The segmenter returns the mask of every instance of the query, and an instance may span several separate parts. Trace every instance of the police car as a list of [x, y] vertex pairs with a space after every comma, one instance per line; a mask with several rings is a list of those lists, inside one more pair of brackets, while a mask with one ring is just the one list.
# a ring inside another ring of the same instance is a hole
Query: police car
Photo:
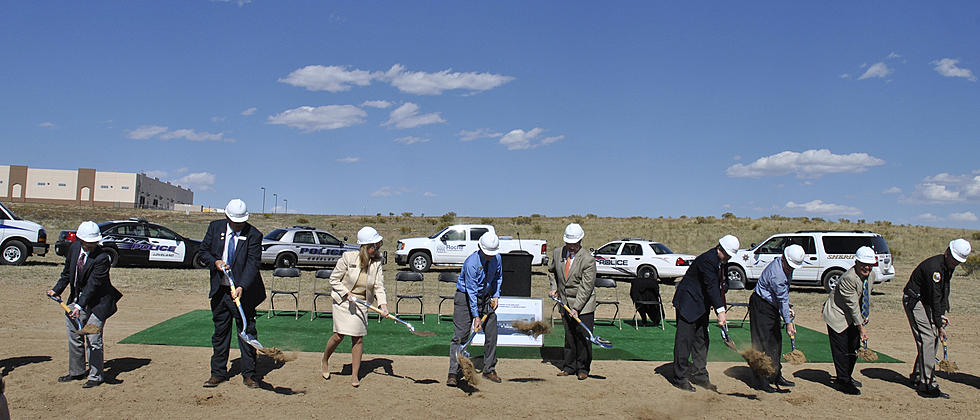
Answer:
[[726, 274], [730, 288], [739, 288], [747, 286], [747, 280], [757, 280], [767, 265], [775, 258], [781, 256], [784, 248], [790, 245], [797, 244], [802, 246], [805, 252], [804, 265], [794, 270], [792, 282], [794, 286], [800, 285], [821, 286], [829, 291], [835, 288], [838, 278], [854, 265], [854, 253], [862, 246], [867, 246], [873, 249], [877, 255], [878, 263], [873, 269], [876, 273], [876, 283], [886, 282], [896, 277], [891, 254], [886, 241], [881, 235], [866, 231], [841, 231], [811, 230], [773, 235], [757, 245], [753, 244], [747, 250], [739, 250], [726, 266]]
[[668, 282], [683, 276], [695, 258], [693, 255], [675, 253], [665, 245], [661, 243], [637, 238], [626, 238], [608, 243], [593, 252], [596, 259], [596, 269], [597, 275], [605, 276], [639, 278], [653, 280], [664, 279]]
[[273, 264], [277, 267], [292, 267], [298, 265], [334, 266], [344, 252], [360, 249], [357, 245], [344, 243], [348, 239], [345, 235], [342, 241], [330, 233], [311, 226], [302, 226], [298, 225], [290, 228], [281, 228], [273, 230], [264, 237], [262, 243], [262, 264]]
[[[143, 218], [131, 218], [127, 220], [110, 221], [99, 224], [103, 239], [102, 244], [105, 251], [110, 257], [113, 266], [121, 265], [138, 266], [173, 266], [202, 268], [206, 265], [197, 255], [201, 241], [184, 237], [163, 226], [149, 222]], [[74, 230], [62, 230], [54, 247], [57, 255], [64, 256], [76, 238]]]

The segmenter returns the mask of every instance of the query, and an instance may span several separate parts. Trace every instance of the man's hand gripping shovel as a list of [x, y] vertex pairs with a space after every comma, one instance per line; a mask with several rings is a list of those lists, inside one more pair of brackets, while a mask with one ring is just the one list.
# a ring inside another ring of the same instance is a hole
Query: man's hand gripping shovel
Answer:
[[66, 313], [66, 317], [72, 320], [76, 328], [71, 332], [78, 334], [97, 334], [102, 330], [96, 324], [88, 324], [83, 327], [81, 324], [79, 319], [70, 317], [72, 310], [59, 296], [46, 294], [45, 296], [60, 304]]
[[[247, 323], [247, 319], [240, 301], [240, 296], [233, 299], [239, 311], [242, 321], [242, 328], [239, 334], [243, 341], [255, 348], [257, 350], [261, 350], [265, 348], [254, 336], [250, 336], [246, 331]], [[236, 289], [236, 285], [230, 269], [226, 266], [223, 271], [229, 280], [232, 290]]]

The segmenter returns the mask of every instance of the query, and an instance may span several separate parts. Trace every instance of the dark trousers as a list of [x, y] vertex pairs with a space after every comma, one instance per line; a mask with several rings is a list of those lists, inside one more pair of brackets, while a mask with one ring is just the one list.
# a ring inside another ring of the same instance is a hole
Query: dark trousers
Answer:
[[699, 318], [693, 322], [686, 320], [680, 315], [679, 311], [675, 311], [676, 315], [677, 325], [675, 336], [673, 365], [674, 369], [674, 378], [675, 382], [691, 381], [708, 382], [709, 378], [706, 368], [707, 355], [709, 343], [708, 334], [708, 323], [709, 317], [707, 311]]
[[[562, 318], [565, 330], [564, 353], [563, 363], [561, 369], [570, 374], [584, 373], [589, 374], [592, 358], [592, 342], [587, 339], [589, 335], [578, 322], [562, 311]], [[594, 326], [594, 313], [588, 313], [586, 314], [579, 314], [579, 318], [591, 332]]]
[[[211, 358], [211, 375], [222, 378], [227, 375], [227, 364], [229, 356], [230, 342], [230, 337], [233, 333], [232, 329], [233, 319], [237, 322], [238, 327], [234, 334], [236, 338], [241, 330], [241, 317], [234, 301], [231, 297], [229, 287], [223, 285], [211, 299], [212, 318], [214, 325], [214, 331], [212, 338], [213, 354]], [[241, 366], [242, 376], [246, 378], [253, 376], [255, 372], [256, 350], [238, 336], [238, 344], [241, 351]], [[243, 304], [243, 308], [247, 321], [246, 332], [250, 335], [257, 337], [257, 332], [255, 324], [255, 309]]]
[[[468, 302], [468, 295], [457, 290], [454, 296], [454, 310], [453, 314], [454, 328], [454, 334], [450, 346], [450, 358], [449, 373], [456, 374], [459, 369], [457, 354], [458, 349], [468, 340], [471, 333], [473, 319]], [[484, 334], [484, 365], [482, 371], [486, 373], [494, 372], [497, 361], [496, 350], [498, 331], [496, 314], [493, 310], [488, 311], [490, 298], [477, 298], [477, 308], [481, 318], [485, 313], [488, 317], [483, 323], [482, 330]]]
[[781, 317], [778, 310], [775, 306], [758, 295], [753, 293], [750, 298], [749, 307], [751, 341], [753, 348], [768, 355], [772, 360], [775, 371], [774, 377], [767, 378], [771, 381], [781, 376], [781, 359], [782, 344]]
[[860, 331], [858, 326], [850, 326], [841, 332], [835, 332], [832, 328], [828, 326], [828, 335], [837, 377], [837, 383], [842, 384], [852, 383], [852, 374], [857, 358], [857, 351], [860, 345]]

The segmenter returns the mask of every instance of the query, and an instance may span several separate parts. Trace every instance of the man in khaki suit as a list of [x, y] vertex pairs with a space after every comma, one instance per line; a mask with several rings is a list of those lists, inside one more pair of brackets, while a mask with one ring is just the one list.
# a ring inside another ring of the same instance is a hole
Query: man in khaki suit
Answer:
[[[588, 252], [582, 252], [582, 240], [585, 234], [580, 224], [572, 223], [566, 227], [563, 237], [565, 246], [557, 250], [549, 262], [549, 278], [552, 288], [548, 295], [560, 297], [571, 309], [571, 314], [576, 316], [591, 330], [594, 324], [594, 314], [596, 306], [596, 297], [594, 285], [595, 277], [595, 258]], [[592, 350], [591, 343], [588, 339], [589, 335], [576, 320], [562, 310], [562, 318], [565, 330], [564, 356], [559, 376], [576, 375], [579, 381], [588, 378], [592, 359]]]
[[852, 378], [852, 374], [861, 340], [868, 340], [865, 328], [870, 316], [870, 294], [876, 277], [872, 267], [877, 265], [876, 253], [869, 247], [863, 246], [857, 250], [855, 256], [855, 265], [839, 278], [838, 282], [825, 303], [823, 310], [823, 317], [828, 326], [828, 335], [836, 372], [835, 388], [846, 394], [860, 395], [860, 382]]

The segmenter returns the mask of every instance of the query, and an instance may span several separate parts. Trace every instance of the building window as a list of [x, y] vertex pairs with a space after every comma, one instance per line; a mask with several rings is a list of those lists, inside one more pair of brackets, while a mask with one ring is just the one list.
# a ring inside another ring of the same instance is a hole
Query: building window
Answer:
[[129, 188], [129, 186], [122, 186], [121, 189], [126, 190], [130, 189]]
[[38, 182], [37, 185], [40, 186], [44, 186], [47, 185], [43, 182]]
[[64, 183], [58, 183], [58, 186], [61, 187], [66, 187], [66, 184]]
[[100, 189], [108, 189], [111, 187], [108, 185], [100, 185]]

